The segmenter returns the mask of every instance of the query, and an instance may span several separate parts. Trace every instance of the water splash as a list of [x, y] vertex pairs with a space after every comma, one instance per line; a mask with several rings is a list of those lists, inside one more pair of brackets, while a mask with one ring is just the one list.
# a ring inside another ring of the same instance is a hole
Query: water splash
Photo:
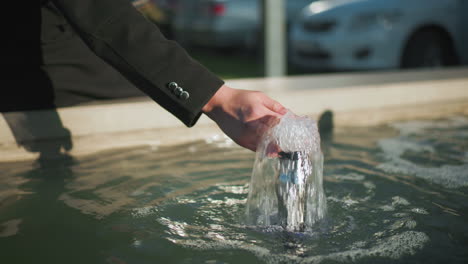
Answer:
[[326, 201], [323, 189], [322, 177], [323, 169], [323, 155], [320, 149], [320, 138], [316, 122], [310, 118], [297, 116], [288, 112], [277, 125], [265, 134], [257, 150], [251, 181], [246, 210], [247, 223], [253, 225], [280, 225], [288, 231], [312, 231], [313, 225], [326, 215]]

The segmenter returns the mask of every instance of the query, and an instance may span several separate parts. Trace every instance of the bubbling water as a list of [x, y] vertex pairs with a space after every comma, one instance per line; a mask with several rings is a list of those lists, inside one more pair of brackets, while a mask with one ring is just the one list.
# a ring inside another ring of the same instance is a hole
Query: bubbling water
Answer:
[[320, 138], [316, 121], [306, 117], [297, 116], [289, 111], [277, 125], [270, 129], [263, 137], [257, 151], [250, 186], [246, 209], [246, 216], [247, 224], [264, 226], [281, 225], [285, 230], [295, 232], [312, 231], [315, 224], [325, 217], [327, 205], [322, 183], [323, 171], [323, 155], [320, 148]]

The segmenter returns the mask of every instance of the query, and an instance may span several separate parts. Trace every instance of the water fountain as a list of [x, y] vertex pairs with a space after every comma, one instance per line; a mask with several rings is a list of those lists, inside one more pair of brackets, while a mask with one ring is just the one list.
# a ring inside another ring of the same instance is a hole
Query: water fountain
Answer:
[[295, 232], [312, 231], [315, 224], [325, 216], [327, 206], [322, 184], [323, 156], [320, 147], [320, 138], [316, 122], [310, 118], [297, 116], [289, 111], [277, 125], [270, 129], [264, 136], [257, 150], [251, 181], [246, 209], [247, 224], [264, 226], [281, 225], [285, 230]]

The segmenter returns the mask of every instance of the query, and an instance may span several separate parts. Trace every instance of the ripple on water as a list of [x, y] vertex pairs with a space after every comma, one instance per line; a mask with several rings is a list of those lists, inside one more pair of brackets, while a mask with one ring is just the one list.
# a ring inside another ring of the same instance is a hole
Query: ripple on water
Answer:
[[[448, 155], [441, 134], [419, 135], [428, 129], [437, 129], [445, 133], [445, 126], [424, 125], [410, 131], [409, 124], [399, 136], [385, 139], [373, 139], [372, 143], [366, 142], [355, 143], [354, 139], [330, 146], [331, 156], [325, 163], [326, 172], [324, 189], [327, 193], [328, 217], [314, 232], [302, 234], [286, 232], [279, 226], [254, 227], [243, 224], [246, 201], [249, 189], [249, 181], [253, 158], [245, 153], [235, 150], [221, 139], [213, 140], [208, 147], [202, 144], [188, 146], [189, 152], [200, 151], [207, 154], [198, 158], [207, 166], [199, 166], [198, 161], [192, 158], [191, 163], [181, 162], [175, 177], [162, 177], [165, 181], [160, 186], [173, 186], [175, 179], [182, 184], [176, 194], [167, 193], [164, 199], [158, 199], [156, 205], [148, 206], [143, 202], [141, 207], [132, 210], [129, 218], [123, 221], [144, 232], [148, 235], [134, 240], [132, 246], [141, 251], [149, 250], [148, 255], [163, 241], [178, 248], [183, 248], [190, 252], [203, 252], [189, 254], [209, 256], [209, 260], [224, 258], [227, 252], [233, 253], [233, 260], [240, 250], [256, 260], [250, 262], [286, 263], [357, 262], [374, 258], [379, 260], [396, 259], [417, 254], [429, 243], [431, 234], [426, 221], [433, 209], [428, 207], [424, 190], [414, 195], [412, 183], [408, 185], [409, 174], [446, 187], [454, 188], [465, 185], [465, 175], [461, 175], [468, 161], [465, 148], [457, 145], [460, 141], [451, 141]], [[143, 187], [128, 193], [135, 201], [143, 201], [150, 189]], [[425, 165], [425, 158], [435, 158], [441, 163]], [[448, 129], [448, 137], [458, 134]], [[172, 175], [173, 169], [168, 167], [167, 175]], [[181, 154], [176, 157], [182, 161], [186, 159]], [[150, 193], [158, 193], [158, 189], [153, 187]], [[440, 172], [445, 168], [450, 171], [445, 174]], [[405, 177], [404, 182], [398, 177]], [[210, 147], [215, 147], [210, 153]]]
[[[407, 199], [401, 196], [395, 196], [386, 201], [374, 202], [375, 210], [364, 217], [362, 213], [357, 213], [353, 210], [364, 206], [374, 196], [375, 185], [369, 183], [363, 175], [352, 174], [351, 176], [337, 177], [344, 182], [352, 182], [362, 185], [364, 191], [357, 193], [353, 205], [345, 206], [349, 197], [329, 196], [331, 214], [326, 225], [321, 231], [311, 234], [299, 235], [295, 233], [284, 232], [280, 226], [274, 226], [259, 228], [241, 225], [247, 192], [245, 184], [239, 185], [222, 184], [198, 192], [196, 196], [188, 195], [167, 202], [156, 207], [145, 207], [133, 210], [134, 218], [149, 217], [158, 221], [165, 229], [163, 236], [167, 241], [191, 250], [207, 251], [240, 250], [249, 252], [265, 263], [320, 263], [326, 261], [338, 261], [342, 262], [357, 261], [366, 258], [373, 257], [397, 259], [405, 255], [413, 255], [429, 241], [429, 237], [423, 232], [412, 230], [417, 226], [417, 222], [412, 218], [412, 214], [419, 214], [425, 210], [420, 207], [416, 210]], [[195, 215], [190, 218], [181, 219], [179, 215], [171, 213], [176, 207], [190, 205]], [[391, 206], [395, 214], [382, 214], [383, 210], [376, 210], [384, 205]], [[367, 220], [372, 218], [372, 224]], [[375, 234], [369, 237], [368, 233]]]
[[[463, 117], [459, 117], [443, 121], [432, 122], [428, 121], [416, 121], [397, 123], [392, 125], [400, 131], [400, 135], [395, 138], [382, 139], [378, 141], [378, 145], [382, 150], [385, 161], [377, 167], [387, 173], [410, 175], [423, 179], [429, 182], [441, 185], [447, 188], [456, 188], [468, 186], [468, 158], [465, 150], [467, 139], [465, 134], [460, 132], [465, 130], [468, 125], [468, 119]], [[417, 158], [416, 162], [414, 158], [405, 158], [405, 153], [410, 153]], [[434, 164], [440, 164], [435, 167]]]
[[[202, 230], [206, 232], [203, 236], [193, 234], [193, 227], [188, 227], [187, 223], [181, 223], [164, 218], [160, 218], [161, 223], [163, 223], [171, 230], [170, 235], [167, 239], [174, 243], [190, 249], [205, 251], [212, 250], [244, 250], [253, 254], [259, 259], [268, 263], [320, 263], [327, 260], [338, 261], [358, 261], [361, 259], [371, 257], [381, 257], [393, 259], [398, 259], [405, 255], [412, 255], [422, 248], [429, 241], [429, 237], [423, 232], [411, 231], [398, 232], [393, 235], [387, 236], [383, 233], [374, 237], [373, 241], [355, 241], [349, 249], [344, 248], [340, 250], [336, 249], [327, 253], [315, 254], [311, 255], [310, 250], [315, 248], [307, 248], [306, 242], [301, 249], [302, 255], [288, 253], [286, 250], [280, 251], [277, 250], [277, 245], [268, 244], [268, 240], [263, 243], [251, 243], [247, 233], [233, 239], [225, 235], [235, 230], [228, 230], [230, 227], [221, 223], [214, 228], [211, 225], [211, 230], [203, 228]], [[392, 230], [407, 228], [413, 228], [417, 223], [413, 220], [406, 221], [396, 221], [390, 226]], [[284, 243], [284, 247], [287, 248], [287, 242], [275, 240], [275, 242]], [[236, 232], [242, 232], [241, 227]], [[270, 238], [266, 233], [265, 237]], [[294, 241], [289, 243], [294, 245]]]
[[[321, 263], [325, 261], [354, 262], [365, 258], [374, 257], [383, 257], [393, 259], [398, 259], [403, 256], [415, 254], [418, 250], [422, 249], [429, 240], [428, 236], [422, 232], [408, 231], [387, 238], [377, 240], [374, 246], [367, 248], [357, 248], [329, 254], [304, 257], [300, 257], [295, 255], [285, 254], [279, 254], [271, 251], [266, 248], [254, 245], [250, 245], [239, 241], [219, 241], [215, 243], [209, 242], [202, 240], [190, 240], [180, 241], [174, 240], [173, 242], [178, 243], [188, 248], [200, 250], [221, 250], [232, 249], [237, 250], [239, 249], [248, 251], [252, 253], [262, 260], [268, 263]], [[355, 246], [361, 246], [368, 243], [356, 243]]]
[[[33, 222], [43, 217], [43, 210], [34, 210], [41, 202], [44, 208], [55, 210], [67, 220], [73, 221], [80, 226], [79, 233], [71, 233], [96, 242], [96, 255], [104, 256], [113, 263], [152, 263], [157, 262], [180, 263], [318, 263], [341, 262], [421, 262], [428, 259], [435, 262], [466, 262], [467, 213], [466, 200], [468, 143], [466, 118], [441, 122], [406, 123], [395, 126], [404, 129], [397, 137], [395, 131], [387, 127], [375, 129], [347, 130], [344, 134], [335, 133], [326, 145], [324, 183], [329, 213], [322, 226], [310, 234], [285, 232], [280, 226], [253, 227], [242, 224], [254, 155], [233, 145], [222, 137], [178, 146], [116, 150], [77, 160], [70, 169], [70, 175], [57, 190], [52, 190], [57, 182], [53, 179], [39, 181], [40, 176], [64, 171], [41, 170], [39, 175], [25, 169], [10, 171], [5, 164], [0, 171], [5, 175], [0, 193], [3, 206], [15, 209], [4, 211], [0, 227], [0, 235], [6, 247], [19, 241], [15, 251], [22, 247], [21, 241], [47, 241], [30, 232], [38, 227], [45, 228], [48, 234], [72, 232], [68, 225], [49, 226]], [[83, 250], [81, 239], [67, 241], [65, 247]], [[25, 194], [37, 195], [31, 200], [15, 198]], [[55, 248], [56, 244], [44, 244], [43, 247]], [[57, 197], [49, 196], [50, 191], [56, 192]]]

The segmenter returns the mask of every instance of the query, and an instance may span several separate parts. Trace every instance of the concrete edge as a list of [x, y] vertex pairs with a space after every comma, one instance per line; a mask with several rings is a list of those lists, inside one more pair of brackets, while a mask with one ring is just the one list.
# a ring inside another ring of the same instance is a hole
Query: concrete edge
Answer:
[[[61, 126], [67, 128], [71, 133], [71, 140], [73, 144], [69, 154], [75, 156], [91, 154], [101, 150], [142, 145], [158, 146], [212, 138], [222, 134], [215, 124], [203, 116], [195, 127], [188, 129], [179, 121], [153, 102], [144, 101], [142, 102], [122, 102], [114, 104], [93, 105], [63, 108], [53, 111], [44, 111], [5, 113], [0, 120], [0, 162], [36, 159], [39, 155], [35, 150], [39, 141], [59, 140], [68, 137]], [[288, 89], [286, 87], [312, 86], [311, 79], [303, 77], [297, 78], [277, 78], [228, 81], [228, 85], [240, 88], [253, 88], [263, 91], [296, 113], [316, 118], [326, 109], [334, 112], [336, 126], [366, 126], [382, 124], [392, 121], [442, 117], [457, 114], [468, 114], [468, 78], [426, 81], [345, 87], [341, 88], [304, 90]], [[30, 126], [24, 130], [24, 122]]]

